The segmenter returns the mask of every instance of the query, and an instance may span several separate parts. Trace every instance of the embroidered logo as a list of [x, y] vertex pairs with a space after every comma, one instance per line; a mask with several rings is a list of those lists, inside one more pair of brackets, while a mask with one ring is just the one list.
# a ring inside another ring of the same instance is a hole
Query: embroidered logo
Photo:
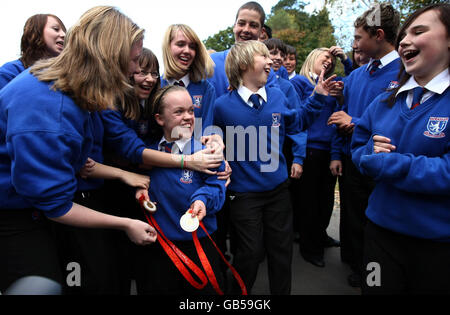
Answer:
[[194, 95], [193, 98], [194, 103], [193, 104], [195, 108], [201, 108], [202, 104], [202, 95]]
[[279, 127], [281, 124], [281, 113], [272, 113], [272, 127]]
[[182, 170], [182, 177], [180, 179], [181, 182], [185, 184], [191, 184], [192, 182], [193, 175], [193, 171], [189, 170]]
[[387, 90], [390, 91], [388, 90], [393, 90], [399, 86], [399, 85], [398, 81], [391, 81], [388, 86]]
[[445, 133], [443, 132], [445, 129], [447, 125], [449, 118], [450, 117], [430, 117], [428, 122], [427, 125], [427, 129], [424, 133], [425, 136], [432, 138], [441, 138], [445, 137]]

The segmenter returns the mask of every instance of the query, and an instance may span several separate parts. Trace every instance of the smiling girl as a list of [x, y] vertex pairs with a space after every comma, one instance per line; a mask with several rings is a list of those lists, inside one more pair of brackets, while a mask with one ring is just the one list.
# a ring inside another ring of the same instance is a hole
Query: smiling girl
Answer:
[[63, 49], [66, 29], [63, 23], [57, 16], [50, 14], [35, 14], [26, 21], [23, 34], [21, 40], [21, 57], [17, 60], [6, 63], [0, 69], [0, 89], [24, 70], [34, 64], [37, 60], [47, 58], [54, 57], [60, 54]]
[[[154, 168], [147, 173], [151, 178], [150, 189], [138, 190], [135, 197], [139, 198], [142, 194], [147, 199], [157, 202], [158, 211], [153, 216], [167, 238], [171, 241], [199, 266], [201, 265], [193, 243], [191, 234], [180, 228], [179, 221], [188, 209], [192, 209], [192, 216], [198, 217], [199, 221], [203, 222], [209, 234], [213, 235], [217, 228], [216, 217], [216, 212], [220, 210], [225, 200], [225, 181], [219, 180], [217, 176], [186, 170], [181, 164], [181, 168]], [[190, 154], [202, 148], [201, 144], [192, 137], [195, 123], [194, 108], [189, 94], [184, 87], [170, 85], [161, 89], [155, 97], [152, 113], [152, 128], [156, 137], [148, 143], [150, 148], [172, 153], [173, 155]], [[213, 288], [209, 285], [199, 292], [193, 288], [180, 274], [161, 246], [153, 246], [143, 250], [138, 249], [136, 282], [138, 294], [166, 294], [170, 295], [185, 294], [214, 294]], [[223, 281], [219, 261], [219, 256], [203, 231], [199, 228], [198, 235], [201, 243], [216, 275], [219, 286]], [[224, 169], [224, 162], [219, 168]]]
[[[332, 212], [334, 204], [334, 190], [336, 183], [336, 177], [342, 173], [342, 166], [340, 154], [340, 145], [335, 126], [327, 126], [327, 120], [336, 109], [336, 98], [332, 96], [327, 96], [324, 107], [320, 115], [307, 130], [306, 157], [304, 163], [304, 174], [296, 185], [297, 190], [294, 199], [297, 205], [298, 220], [300, 236], [300, 252], [305, 260], [319, 267], [324, 267], [324, 248], [328, 246], [338, 246], [337, 242], [329, 237], [326, 231]], [[331, 76], [334, 71], [336, 59], [329, 48], [318, 48], [310, 52], [301, 69], [300, 74], [291, 80], [299, 93], [300, 97], [303, 102], [309, 98], [315, 88], [317, 80], [321, 72], [325, 71], [325, 77]], [[342, 88], [342, 82], [338, 85]]]
[[448, 122], [450, 115], [450, 77], [449, 73], [450, 45], [450, 5], [441, 3], [420, 9], [411, 15], [400, 30], [395, 46], [402, 60], [399, 87], [376, 98], [368, 108], [355, 129], [352, 144], [352, 160], [362, 173], [375, 179], [376, 185], [370, 198], [366, 213], [368, 221], [365, 237], [365, 252], [364, 263], [375, 262], [381, 267], [381, 277], [379, 285], [371, 286], [364, 281], [363, 293], [373, 294], [406, 293], [414, 294], [431, 293], [449, 293], [450, 264], [450, 135]]

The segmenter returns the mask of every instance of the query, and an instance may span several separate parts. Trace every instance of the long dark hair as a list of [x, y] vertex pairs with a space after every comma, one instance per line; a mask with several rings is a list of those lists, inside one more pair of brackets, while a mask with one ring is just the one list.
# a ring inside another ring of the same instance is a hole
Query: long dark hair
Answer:
[[[416, 18], [425, 12], [432, 10], [434, 10], [438, 12], [439, 19], [446, 29], [448, 38], [450, 35], [450, 4], [446, 3], [439, 3], [437, 4], [433, 4], [422, 8], [416, 11], [410, 15], [401, 28], [397, 37], [395, 47], [398, 52], [398, 50], [401, 42], [405, 36], [406, 30], [412, 23]], [[390, 108], [393, 106], [396, 100], [396, 95], [400, 88], [410, 79], [411, 75], [406, 72], [402, 62], [398, 76], [398, 80], [399, 84], [397, 88], [393, 89], [392, 92], [386, 100], [385, 100]], [[450, 59], [449, 62], [450, 65]]]

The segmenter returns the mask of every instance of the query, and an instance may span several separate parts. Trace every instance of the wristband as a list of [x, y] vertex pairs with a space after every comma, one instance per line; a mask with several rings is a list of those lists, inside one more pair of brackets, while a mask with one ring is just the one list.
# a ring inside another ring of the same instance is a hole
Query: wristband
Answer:
[[182, 155], [181, 158], [181, 169], [184, 169], [184, 155]]

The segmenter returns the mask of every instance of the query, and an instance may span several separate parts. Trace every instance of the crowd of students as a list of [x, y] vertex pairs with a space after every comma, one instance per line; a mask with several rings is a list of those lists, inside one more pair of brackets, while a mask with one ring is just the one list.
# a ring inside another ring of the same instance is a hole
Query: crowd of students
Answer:
[[[363, 294], [450, 293], [450, 145], [448, 127], [449, 114], [450, 4], [441, 3], [418, 9], [400, 26], [399, 13], [389, 4], [379, 4], [356, 19], [352, 60], [338, 46], [313, 49], [299, 68], [295, 48], [273, 37], [261, 6], [252, 0], [239, 7], [233, 28], [236, 43], [226, 51], [209, 53], [193, 29], [183, 23], [169, 26], [163, 40], [163, 74], [156, 56], [143, 46], [144, 30], [114, 7], [102, 6], [89, 9], [71, 29], [66, 39], [64, 23], [54, 15], [35, 15], [26, 22], [21, 44], [21, 57], [0, 67], [0, 252], [0, 292], [5, 292], [16, 281], [29, 275], [40, 276], [60, 283], [65, 294], [129, 294], [131, 278], [136, 280], [138, 294], [251, 294], [260, 262], [267, 256], [270, 294], [291, 294], [294, 236], [297, 232], [301, 257], [318, 267], [325, 267], [324, 248], [340, 245], [342, 262], [348, 263], [354, 272], [347, 278], [350, 285], [361, 287]], [[337, 179], [341, 199], [340, 242], [327, 235]], [[66, 266], [73, 261], [81, 265], [81, 285], [72, 287], [65, 280]], [[183, 229], [179, 221], [185, 214], [202, 227], [195, 232]], [[366, 282], [373, 262], [381, 267], [381, 283]], [[345, 78], [334, 75], [337, 58], [344, 64]], [[237, 279], [228, 286], [226, 266]], [[232, 266], [219, 251], [233, 253]], [[155, 203], [157, 211], [151, 214], [144, 205]], [[189, 274], [182, 261], [199, 277], [200, 283]], [[380, 17], [378, 26], [370, 20], [375, 11]]]

